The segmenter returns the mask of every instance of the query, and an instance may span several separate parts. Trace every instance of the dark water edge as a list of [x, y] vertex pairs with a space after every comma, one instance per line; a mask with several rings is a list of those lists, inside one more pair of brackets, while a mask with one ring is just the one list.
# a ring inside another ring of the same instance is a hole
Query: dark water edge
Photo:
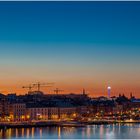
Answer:
[[140, 121], [132, 121], [134, 122], [130, 121], [132, 122], [128, 121], [130, 122], [122, 121], [117, 121], [119, 122], [115, 121], [96, 121], [86, 122], [88, 121], [84, 122], [60, 122], [55, 121], [51, 122], [43, 122], [29, 123], [27, 122], [23, 123], [17, 122], [19, 123], [0, 123], [0, 129], [16, 128], [25, 128], [40, 127], [62, 127], [64, 126], [69, 127], [73, 126], [71, 127], [86, 127], [88, 125], [106, 125], [121, 124], [140, 124]]
[[51, 126], [45, 127], [41, 127], [23, 128], [16, 128], [0, 129], [0, 139], [139, 139], [140, 137], [140, 124], [124, 123], [126, 124], [117, 124], [99, 125], [88, 125], [84, 127], [60, 127], [56, 126], [50, 127]]

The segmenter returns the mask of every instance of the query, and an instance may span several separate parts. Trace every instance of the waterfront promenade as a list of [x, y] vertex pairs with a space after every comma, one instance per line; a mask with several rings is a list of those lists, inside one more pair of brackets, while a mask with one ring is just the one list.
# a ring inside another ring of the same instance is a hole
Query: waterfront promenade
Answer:
[[78, 122], [74, 121], [40, 121], [24, 122], [1, 122], [0, 124], [0, 128], [4, 129], [9, 128], [24, 128], [39, 127], [57, 127], [55, 126], [60, 127], [84, 127], [88, 125], [101, 125], [116, 124], [121, 123], [119, 124], [135, 123], [139, 123], [140, 125], [140, 120], [122, 120], [124, 121], [120, 120], [101, 120], [99, 121], [76, 121]]

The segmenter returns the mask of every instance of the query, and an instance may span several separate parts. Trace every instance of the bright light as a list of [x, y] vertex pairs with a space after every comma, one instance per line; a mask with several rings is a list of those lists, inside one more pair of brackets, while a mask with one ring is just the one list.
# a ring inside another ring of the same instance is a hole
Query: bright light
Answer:
[[111, 88], [109, 85], [107, 89], [110, 90]]
[[75, 114], [74, 112], [73, 117], [76, 117], [76, 113]]
[[27, 119], [31, 118], [29, 117], [31, 116], [27, 115]]
[[25, 116], [23, 115], [20, 117], [23, 119], [25, 119]]

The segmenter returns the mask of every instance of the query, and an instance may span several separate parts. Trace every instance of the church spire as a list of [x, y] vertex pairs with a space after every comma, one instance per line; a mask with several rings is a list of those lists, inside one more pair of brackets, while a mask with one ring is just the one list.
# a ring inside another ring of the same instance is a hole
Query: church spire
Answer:
[[86, 91], [83, 87], [83, 95], [86, 95]]

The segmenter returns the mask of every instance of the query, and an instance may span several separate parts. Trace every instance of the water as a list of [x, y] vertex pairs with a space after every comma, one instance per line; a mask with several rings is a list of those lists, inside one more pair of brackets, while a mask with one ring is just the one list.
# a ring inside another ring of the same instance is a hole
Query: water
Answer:
[[25, 138], [41, 139], [39, 138], [46, 139], [100, 139], [98, 138], [105, 139], [139, 139], [140, 137], [140, 124], [118, 124], [114, 125], [92, 125], [84, 127], [48, 127], [30, 128], [18, 128], [3, 130], [1, 128], [0, 133], [0, 138], [3, 139], [12, 139]]

